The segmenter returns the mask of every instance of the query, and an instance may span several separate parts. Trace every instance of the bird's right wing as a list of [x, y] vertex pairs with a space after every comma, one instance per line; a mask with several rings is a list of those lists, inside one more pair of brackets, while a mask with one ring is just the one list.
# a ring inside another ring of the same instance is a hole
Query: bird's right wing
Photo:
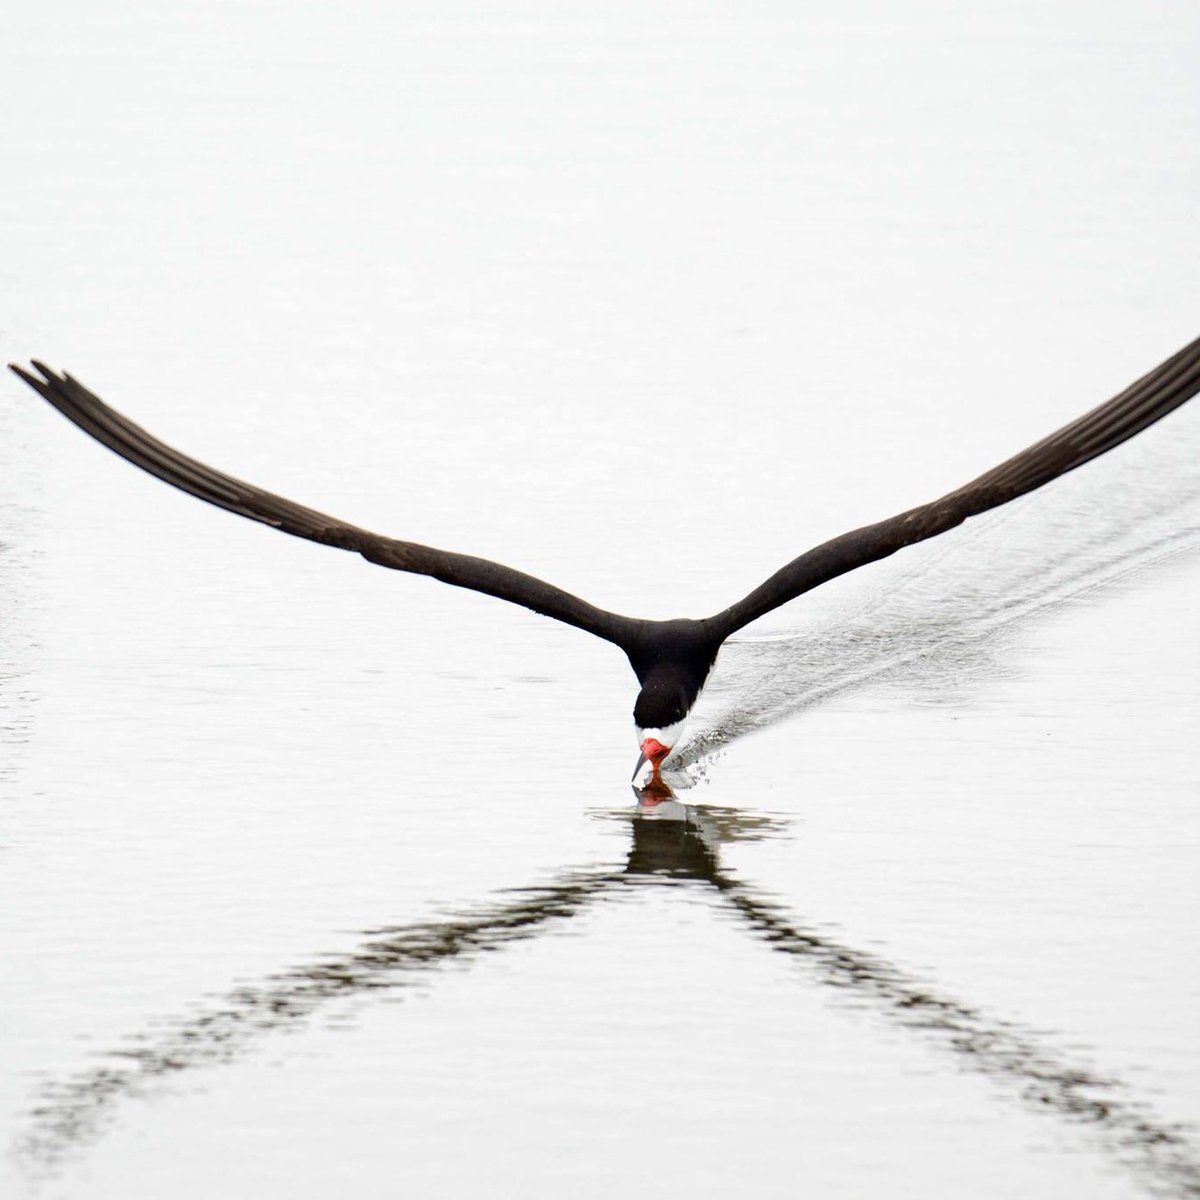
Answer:
[[641, 623], [596, 607], [549, 583], [493, 561], [390, 538], [367, 531], [226, 475], [166, 445], [102, 401], [69, 374], [57, 374], [35, 360], [36, 376], [11, 363], [11, 369], [75, 425], [123, 458], [161, 480], [214, 505], [295, 536], [358, 553], [371, 562], [394, 569], [431, 576], [443, 582], [505, 599], [620, 645], [626, 645]]
[[1036, 489], [1112, 449], [1171, 412], [1200, 391], [1200, 342], [1198, 338], [1107, 402], [948, 495], [888, 519], [841, 535], [797, 557], [741, 600], [708, 621], [723, 638], [792, 599], [836, 577], [890, 555], [904, 547], [941, 534], [968, 519]]

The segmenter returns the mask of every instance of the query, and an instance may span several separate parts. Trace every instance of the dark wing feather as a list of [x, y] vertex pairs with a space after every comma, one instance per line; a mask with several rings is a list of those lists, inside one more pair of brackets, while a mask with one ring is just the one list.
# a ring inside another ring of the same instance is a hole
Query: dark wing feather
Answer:
[[890, 555], [903, 547], [938, 535], [977, 515], [1036, 489], [1126, 441], [1200, 392], [1200, 342], [1198, 338], [1107, 402], [954, 492], [884, 521], [849, 532], [811, 550], [792, 561], [740, 601], [713, 617], [710, 622], [723, 638], [779, 606], [833, 578]]
[[115, 411], [68, 374], [58, 375], [37, 361], [32, 363], [40, 378], [11, 363], [11, 369], [77, 426], [123, 458], [169, 484], [214, 505], [298, 537], [358, 553], [370, 561], [386, 567], [434, 577], [443, 582], [485, 593], [523, 606], [623, 646], [642, 623], [602, 610], [548, 583], [498, 563], [386, 537], [367, 531], [243, 482], [176, 451]]

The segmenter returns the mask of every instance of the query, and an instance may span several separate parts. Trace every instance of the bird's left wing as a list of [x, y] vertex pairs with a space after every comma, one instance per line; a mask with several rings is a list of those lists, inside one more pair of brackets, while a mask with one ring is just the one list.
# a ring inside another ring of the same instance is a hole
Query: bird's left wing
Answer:
[[1036, 489], [1112, 449], [1171, 412], [1200, 391], [1200, 342], [1197, 338], [1118, 395], [961, 488], [938, 499], [888, 519], [841, 535], [811, 550], [786, 565], [748, 595], [707, 622], [723, 638], [792, 599], [836, 577], [890, 555], [908, 545], [934, 537], [977, 515]]
[[430, 576], [443, 582], [505, 599], [623, 646], [635, 635], [641, 623], [596, 607], [556, 586], [493, 561], [381, 536], [228, 476], [166, 445], [103, 402], [69, 374], [57, 374], [35, 360], [36, 376], [12, 363], [9, 367], [70, 421], [123, 458], [169, 484], [214, 505], [301, 538], [358, 553], [370, 561], [389, 568]]

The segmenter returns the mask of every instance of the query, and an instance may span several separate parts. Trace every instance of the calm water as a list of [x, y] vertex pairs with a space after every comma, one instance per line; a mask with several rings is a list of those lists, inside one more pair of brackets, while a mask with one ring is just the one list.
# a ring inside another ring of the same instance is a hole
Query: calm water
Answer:
[[[724, 651], [665, 801], [630, 792], [632, 674], [608, 645], [518, 610], [272, 534], [160, 487], [91, 445], [13, 381], [0, 389], [0, 1192], [41, 1197], [605, 1196], [1118, 1197], [1200, 1195], [1200, 971], [1198, 966], [1200, 410], [1195, 404], [1057, 486], [782, 609]], [[1, 39], [0, 352], [65, 366], [158, 433], [224, 468], [381, 531], [510, 561], [620, 611], [664, 617], [719, 609], [811, 543], [949, 490], [1111, 394], [1197, 333], [1197, 10], [1188, 3], [1013, 3], [794, 5], [453, 5], [17, 4]]]

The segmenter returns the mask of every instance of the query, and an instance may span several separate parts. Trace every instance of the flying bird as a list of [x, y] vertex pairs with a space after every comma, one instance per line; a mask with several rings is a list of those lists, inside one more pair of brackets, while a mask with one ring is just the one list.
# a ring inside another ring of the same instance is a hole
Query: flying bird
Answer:
[[548, 583], [500, 563], [388, 537], [358, 527], [233, 478], [171, 448], [113, 409], [70, 375], [57, 373], [35, 360], [33, 374], [13, 363], [11, 369], [79, 428], [123, 458], [160, 479], [211, 504], [299, 537], [355, 553], [381, 566], [423, 575], [515, 603], [611, 642], [626, 654], [640, 686], [633, 713], [640, 754], [634, 776], [648, 761], [655, 776], [675, 745], [724, 642], [735, 632], [774, 609], [836, 577], [956, 527], [969, 518], [1024, 495], [1116, 447], [1200, 392], [1200, 342], [1198, 338], [1108, 401], [952, 493], [879, 522], [846, 533], [801, 554], [732, 606], [706, 619], [643, 620], [609, 612]]

